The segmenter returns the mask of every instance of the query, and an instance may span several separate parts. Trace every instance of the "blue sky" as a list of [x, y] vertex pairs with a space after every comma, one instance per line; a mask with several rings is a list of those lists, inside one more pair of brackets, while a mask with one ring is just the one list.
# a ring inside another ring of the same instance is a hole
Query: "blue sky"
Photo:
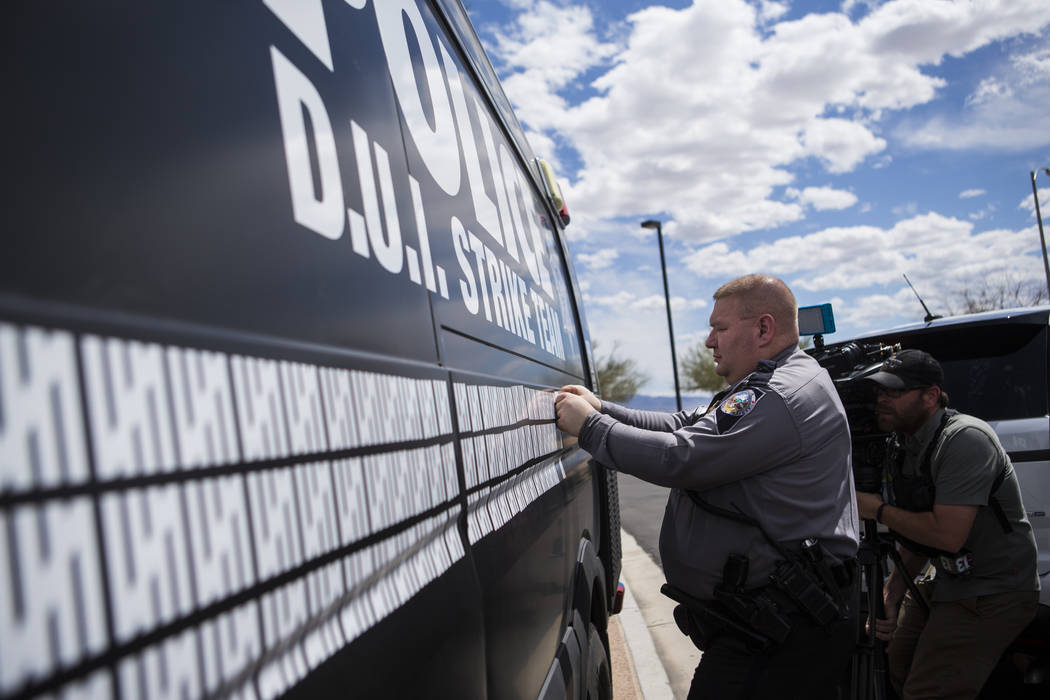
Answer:
[[[657, 217], [663, 224], [678, 354], [706, 337], [712, 294], [721, 283], [742, 273], [767, 272], [787, 280], [802, 305], [833, 302], [839, 332], [829, 339], [920, 320], [924, 312], [903, 278], [906, 273], [935, 314], [959, 309], [961, 292], [1003, 283], [1045, 285], [1029, 171], [1050, 166], [1050, 4], [1043, 0], [861, 0], [789, 2], [714, 0], [654, 4], [640, 0], [467, 0], [466, 5], [536, 153], [553, 162], [574, 220], [567, 230], [591, 331], [602, 354], [615, 346], [649, 376], [644, 393], [674, 393], [656, 235], [639, 227], [641, 220]], [[1037, 176], [1042, 208], [1050, 210], [1050, 175]]]

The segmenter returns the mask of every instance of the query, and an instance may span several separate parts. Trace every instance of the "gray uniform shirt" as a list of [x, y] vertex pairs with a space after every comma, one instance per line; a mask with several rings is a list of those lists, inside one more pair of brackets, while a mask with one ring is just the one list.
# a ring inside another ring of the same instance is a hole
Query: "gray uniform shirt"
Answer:
[[712, 505], [739, 511], [758, 520], [773, 538], [796, 547], [802, 538], [817, 537], [838, 561], [855, 556], [858, 543], [858, 519], [850, 461], [851, 443], [845, 413], [828, 373], [809, 356], [793, 345], [719, 396], [705, 415], [682, 412], [670, 414], [631, 410], [603, 401], [602, 412], [589, 415], [581, 431], [578, 441], [597, 461], [655, 484], [671, 487], [660, 537], [660, 550], [667, 582], [701, 599], [711, 599], [729, 553], [744, 554], [750, 558], [749, 587], [765, 585], [779, 555], [755, 527], [711, 514], [697, 507], [683, 490], [695, 490]]
[[[1018, 483], [1010, 460], [991, 427], [983, 421], [969, 415], [952, 412], [938, 444], [931, 455], [930, 473], [935, 485], [934, 504], [980, 506], [963, 548], [973, 554], [974, 571], [964, 575], [953, 575], [945, 571], [937, 557], [931, 558], [937, 570], [934, 600], [947, 601], [1006, 592], [1039, 590], [1037, 567], [1037, 550], [1032, 529], [1023, 507]], [[903, 437], [904, 458], [901, 468], [906, 474], [915, 475], [945, 411], [941, 408], [913, 435]], [[1004, 533], [992, 508], [988, 507], [990, 493], [997, 476], [1005, 470], [1006, 475], [995, 494], [1011, 526], [1012, 533]]]

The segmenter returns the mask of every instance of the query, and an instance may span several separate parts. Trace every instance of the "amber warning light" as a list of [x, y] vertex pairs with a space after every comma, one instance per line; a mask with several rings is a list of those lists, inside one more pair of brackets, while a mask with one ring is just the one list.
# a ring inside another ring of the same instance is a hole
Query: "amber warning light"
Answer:
[[553, 169], [549, 163], [541, 158], [536, 159], [546, 187], [548, 196], [558, 214], [563, 226], [569, 225], [570, 220], [570, 216], [563, 196], [560, 187], [557, 183]]

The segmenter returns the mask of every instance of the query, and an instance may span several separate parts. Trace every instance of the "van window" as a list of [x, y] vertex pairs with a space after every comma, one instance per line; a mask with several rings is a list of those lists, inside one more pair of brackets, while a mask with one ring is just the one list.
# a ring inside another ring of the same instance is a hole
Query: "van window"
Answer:
[[[443, 361], [451, 367], [474, 368], [477, 343], [513, 353], [582, 380], [584, 375], [579, 338], [562, 249], [556, 242], [553, 215], [537, 186], [534, 164], [519, 125], [500, 100], [494, 104], [489, 98], [505, 98], [496, 84], [486, 90], [477, 79], [456, 44], [446, 43], [439, 20], [425, 11], [421, 16], [436, 39], [432, 48], [422, 47], [403, 56], [419, 82], [431, 82], [432, 112], [445, 115], [434, 124], [446, 124], [446, 141], [433, 142], [413, 137], [412, 128], [427, 134], [427, 128], [407, 120], [404, 139], [412, 185], [426, 209], [426, 218], [416, 217], [427, 230], [432, 267], [445, 281], [445, 292], [430, 297], [440, 330], [438, 340]], [[439, 159], [427, 150], [438, 151], [444, 146], [455, 160], [455, 172], [444, 172], [433, 178]], [[472, 31], [468, 35], [467, 50], [480, 51]], [[414, 83], [403, 89], [416, 90]]]
[[951, 407], [989, 421], [1026, 418], [1047, 415], [1047, 325], [1010, 323], [934, 331], [900, 338], [902, 346], [922, 348], [940, 361], [945, 374], [945, 389], [949, 395]]
[[[439, 0], [438, 4], [448, 21], [453, 26], [455, 34], [464, 50], [469, 56], [472, 66], [481, 78], [489, 94], [503, 118], [517, 127], [518, 123], [511, 106], [486, 55], [479, 38], [465, 10], [458, 0]], [[521, 147], [528, 148], [527, 142], [522, 138], [517, 141]]]

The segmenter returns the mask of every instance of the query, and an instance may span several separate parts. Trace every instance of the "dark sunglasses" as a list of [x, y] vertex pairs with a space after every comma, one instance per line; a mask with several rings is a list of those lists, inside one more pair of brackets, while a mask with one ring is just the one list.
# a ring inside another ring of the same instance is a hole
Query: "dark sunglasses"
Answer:
[[892, 399], [896, 399], [911, 391], [920, 390], [925, 390], [929, 386], [921, 386], [902, 389], [893, 389], [877, 386], [877, 393], [888, 397]]

